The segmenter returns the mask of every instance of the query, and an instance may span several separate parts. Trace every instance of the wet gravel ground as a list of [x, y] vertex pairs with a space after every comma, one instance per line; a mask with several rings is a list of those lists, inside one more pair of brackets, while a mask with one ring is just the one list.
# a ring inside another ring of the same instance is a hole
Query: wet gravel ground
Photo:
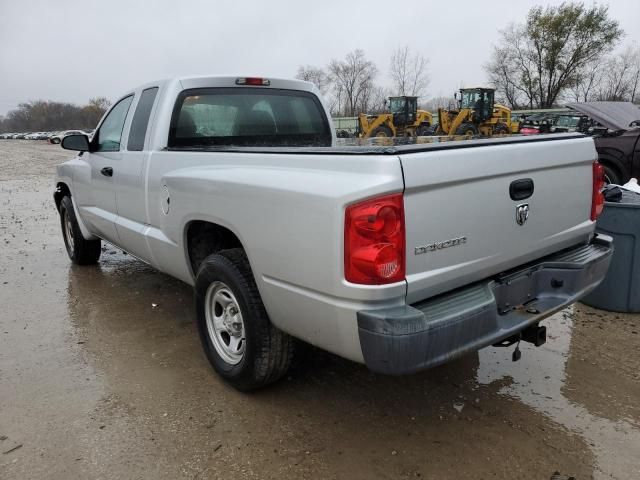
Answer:
[[555, 472], [580, 479], [640, 479], [640, 315], [610, 314], [577, 304], [546, 320], [550, 339], [542, 348], [524, 345], [522, 361], [510, 362], [511, 349], [488, 349], [418, 375], [396, 378], [372, 374], [365, 368], [311, 348], [304, 350], [286, 380], [250, 396], [235, 391], [216, 378], [200, 349], [193, 322], [192, 292], [188, 286], [156, 271], [107, 244], [98, 267], [73, 267], [66, 256], [52, 199], [53, 167], [71, 155], [58, 147], [35, 141], [0, 140], [0, 479], [136, 478], [143, 479], [177, 478], [336, 479], [408, 478], [549, 479]]

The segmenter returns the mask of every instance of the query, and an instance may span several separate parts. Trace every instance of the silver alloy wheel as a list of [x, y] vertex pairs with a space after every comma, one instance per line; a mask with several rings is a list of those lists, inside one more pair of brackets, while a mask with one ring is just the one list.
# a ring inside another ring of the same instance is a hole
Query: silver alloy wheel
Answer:
[[65, 209], [63, 219], [64, 231], [64, 235], [66, 242], [67, 248], [70, 255], [73, 255], [74, 251], [74, 243], [73, 228], [69, 214]]
[[214, 281], [207, 289], [205, 300], [205, 314], [208, 334], [216, 351], [225, 362], [232, 365], [239, 364], [243, 357], [246, 345], [244, 324], [239, 305], [231, 289], [224, 282]]

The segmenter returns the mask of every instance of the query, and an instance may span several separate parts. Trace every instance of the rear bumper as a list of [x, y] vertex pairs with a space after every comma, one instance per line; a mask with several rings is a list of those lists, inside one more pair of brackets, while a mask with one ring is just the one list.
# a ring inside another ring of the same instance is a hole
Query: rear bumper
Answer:
[[408, 374], [438, 365], [469, 352], [477, 350], [512, 336], [583, 297], [602, 281], [610, 264], [613, 247], [611, 237], [598, 234], [590, 244], [566, 250], [549, 256], [501, 275], [416, 304], [375, 310], [359, 311], [357, 315], [360, 344], [366, 365], [373, 371], [388, 374]]

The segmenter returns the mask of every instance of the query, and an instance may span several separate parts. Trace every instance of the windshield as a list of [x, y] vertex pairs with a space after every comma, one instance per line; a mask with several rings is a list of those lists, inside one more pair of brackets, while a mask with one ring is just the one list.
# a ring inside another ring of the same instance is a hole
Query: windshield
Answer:
[[471, 90], [467, 91], [461, 91], [461, 107], [464, 108], [471, 108], [471, 109], [475, 108], [476, 104], [481, 98], [479, 91]]
[[396, 98], [392, 97], [389, 99], [390, 103], [390, 112], [394, 113], [399, 112], [404, 112], [405, 106], [405, 99], [403, 98]]
[[558, 126], [571, 128], [576, 127], [578, 126], [580, 119], [580, 117], [576, 116], [559, 116], [556, 121], [555, 125]]
[[249, 88], [213, 88], [189, 90], [182, 92], [177, 100], [172, 119], [169, 140], [169, 147], [199, 147], [219, 145], [252, 146], [330, 146], [332, 138], [328, 123], [321, 104], [315, 96], [307, 92], [247, 87]]

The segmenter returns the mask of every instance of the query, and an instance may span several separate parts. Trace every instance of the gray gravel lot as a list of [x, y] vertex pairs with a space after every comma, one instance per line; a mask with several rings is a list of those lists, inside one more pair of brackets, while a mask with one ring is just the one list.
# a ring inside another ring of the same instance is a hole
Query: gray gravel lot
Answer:
[[509, 350], [490, 348], [447, 365], [414, 376], [395, 378], [371, 374], [366, 368], [310, 348], [303, 351], [286, 380], [252, 395], [238, 393], [217, 379], [201, 351], [193, 323], [194, 313], [191, 288], [106, 245], [98, 267], [73, 267], [66, 256], [52, 199], [53, 166], [71, 156], [59, 147], [36, 141], [0, 140], [0, 479], [126, 478], [131, 479], [219, 478], [292, 479], [310, 478], [347, 479], [398, 478], [549, 479], [555, 471], [580, 478], [640, 479], [640, 315], [609, 314], [577, 304], [546, 320], [550, 340], [540, 349], [525, 344], [521, 362], [511, 363]]

